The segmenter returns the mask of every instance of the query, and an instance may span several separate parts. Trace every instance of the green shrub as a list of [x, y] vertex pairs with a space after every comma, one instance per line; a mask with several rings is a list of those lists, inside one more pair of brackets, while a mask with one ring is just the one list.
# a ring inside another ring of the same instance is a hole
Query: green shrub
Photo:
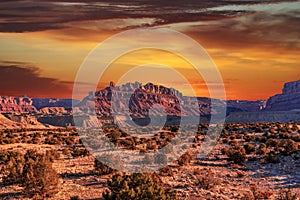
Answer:
[[117, 174], [112, 177], [112, 180], [108, 180], [108, 186], [109, 190], [106, 190], [103, 194], [103, 198], [106, 200], [114, 200], [118, 199], [127, 200], [142, 200], [140, 199], [147, 200], [176, 200], [177, 196], [176, 192], [175, 192], [170, 189], [165, 189], [161, 181], [158, 176], [154, 174], [138, 173], [139, 174], [123, 175]]

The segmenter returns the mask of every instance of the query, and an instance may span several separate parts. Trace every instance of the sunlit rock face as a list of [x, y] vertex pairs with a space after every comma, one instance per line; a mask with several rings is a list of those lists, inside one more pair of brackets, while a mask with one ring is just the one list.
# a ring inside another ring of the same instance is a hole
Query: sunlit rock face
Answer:
[[0, 96], [0, 112], [3, 113], [33, 113], [37, 112], [37, 110], [32, 104], [32, 99], [27, 97], [14, 97], [4, 96]]
[[[218, 105], [222, 106], [224, 102], [220, 100], [215, 100], [216, 103], [214, 109], [211, 105], [211, 99], [206, 97], [193, 97], [185, 96], [176, 89], [150, 83], [143, 85], [137, 82], [135, 83], [128, 83], [118, 86], [112, 83], [107, 87], [94, 93], [91, 93], [80, 102], [73, 110], [75, 113], [81, 110], [86, 114], [90, 114], [95, 111], [99, 117], [106, 117], [111, 116], [111, 112], [112, 110], [119, 115], [129, 110], [132, 117], [147, 117], [150, 109], [155, 116], [163, 116], [166, 114], [172, 116], [206, 116], [218, 113]], [[265, 101], [227, 101], [227, 108], [228, 114], [231, 112], [248, 112], [261, 111], [265, 105]], [[153, 105], [159, 105], [164, 111], [154, 109]]]
[[269, 98], [267, 102], [265, 110], [274, 111], [285, 111], [296, 110], [300, 110], [300, 80], [297, 81], [285, 83], [281, 94], [278, 94]]

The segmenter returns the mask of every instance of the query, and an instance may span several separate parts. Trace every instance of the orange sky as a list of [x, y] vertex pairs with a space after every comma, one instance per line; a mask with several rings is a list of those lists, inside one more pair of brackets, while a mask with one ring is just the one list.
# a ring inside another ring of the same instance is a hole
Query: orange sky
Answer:
[[[300, 76], [300, 62], [298, 58], [300, 53], [299, 32], [299, 1], [291, 3], [267, 4], [257, 4], [245, 6], [221, 7], [215, 6], [210, 9], [219, 11], [212, 16], [202, 11], [195, 15], [191, 12], [190, 8], [183, 9], [183, 17], [178, 16], [178, 20], [171, 18], [164, 19], [161, 11], [150, 11], [142, 15], [132, 16], [124, 11], [118, 17], [104, 16], [87, 17], [83, 14], [81, 19], [74, 19], [64, 22], [52, 23], [56, 18], [69, 19], [69, 15], [65, 15], [65, 9], [74, 8], [75, 4], [54, 4], [50, 2], [41, 6], [50, 6], [53, 11], [46, 13], [42, 13], [40, 18], [41, 26], [36, 27], [28, 25], [19, 26], [22, 22], [33, 18], [25, 10], [30, 10], [27, 4], [23, 5], [23, 9], [13, 11], [28, 18], [20, 19], [6, 17], [0, 18], [0, 61], [1, 95], [20, 95], [25, 94], [36, 97], [71, 97], [73, 83], [80, 65], [91, 50], [104, 40], [115, 34], [127, 29], [138, 27], [167, 27], [183, 33], [194, 39], [206, 49], [218, 68], [223, 79], [226, 90], [227, 99], [244, 99], [251, 100], [266, 99], [270, 96], [280, 92], [284, 82], [298, 80]], [[189, 65], [173, 55], [156, 51], [142, 51], [126, 55], [111, 65], [111, 69], [100, 79], [106, 82], [114, 79], [115, 83], [127, 67], [123, 66], [136, 66], [153, 62], [167, 65], [178, 69], [189, 81], [199, 96], [209, 96], [201, 76], [197, 77]], [[164, 82], [190, 96], [183, 85], [168, 77]], [[140, 81], [149, 81], [150, 70], [147, 77], [141, 70], [136, 72]], [[3, 5], [10, 9], [15, 9], [8, 2]], [[50, 27], [44, 27], [45, 21], [50, 22]], [[104, 8], [95, 3], [96, 10]], [[231, 10], [241, 10], [233, 14]], [[166, 72], [161, 66], [161, 74]], [[114, 5], [105, 8], [112, 10]], [[53, 12], [59, 13], [55, 16]]]

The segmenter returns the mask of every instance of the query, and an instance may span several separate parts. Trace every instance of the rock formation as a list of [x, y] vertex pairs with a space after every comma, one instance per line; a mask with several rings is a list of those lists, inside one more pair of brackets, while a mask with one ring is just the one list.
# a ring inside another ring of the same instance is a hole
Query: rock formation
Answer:
[[80, 102], [80, 101], [66, 98], [68, 99], [51, 98], [33, 98], [32, 101], [32, 105], [33, 105], [38, 109], [44, 108], [47, 107], [62, 107], [66, 109], [67, 110], [71, 110], [72, 106], [72, 102], [73, 103], [75, 104]]
[[266, 107], [265, 110], [270, 111], [285, 111], [296, 110], [300, 110], [300, 80], [297, 81], [285, 83], [281, 94], [278, 94], [269, 98], [267, 101]]
[[3, 113], [36, 113], [37, 111], [37, 109], [31, 104], [33, 103], [31, 98], [25, 97], [16, 97], [0, 96], [0, 112]]
[[[129, 111], [132, 117], [147, 117], [151, 108], [152, 113], [158, 116], [168, 115], [173, 116], [207, 116], [213, 114], [218, 113], [218, 108], [211, 108], [211, 99], [203, 97], [194, 97], [184, 96], [177, 90], [160, 85], [156, 85], [152, 83], [143, 84], [136, 82], [134, 83], [127, 83], [117, 87], [113, 82], [107, 87], [99, 91], [95, 92], [95, 94], [91, 93], [80, 102], [73, 111], [76, 113], [81, 111], [86, 114], [90, 114], [95, 111], [99, 117], [105, 117], [111, 116], [111, 112], [121, 114]], [[259, 111], [264, 107], [265, 101], [228, 101], [228, 106], [227, 108], [229, 112], [240, 112]], [[161, 109], [153, 109], [153, 105], [159, 105], [164, 111], [163, 113]], [[224, 104], [219, 100], [215, 100], [218, 106]]]

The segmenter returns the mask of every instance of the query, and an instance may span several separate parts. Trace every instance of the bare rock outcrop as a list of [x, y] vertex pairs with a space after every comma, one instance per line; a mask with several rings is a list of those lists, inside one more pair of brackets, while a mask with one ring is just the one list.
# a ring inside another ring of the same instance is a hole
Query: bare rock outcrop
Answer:
[[0, 96], [0, 112], [3, 113], [36, 113], [37, 111], [37, 109], [32, 104], [32, 99], [28, 97], [14, 97], [4, 96]]
[[68, 114], [69, 112], [63, 107], [43, 107], [45, 108], [41, 108], [39, 111], [40, 114], [47, 115], [59, 115]]
[[272, 111], [283, 111], [300, 110], [300, 80], [297, 80], [297, 81], [285, 83], [281, 94], [278, 94], [269, 98], [267, 102], [265, 110]]

